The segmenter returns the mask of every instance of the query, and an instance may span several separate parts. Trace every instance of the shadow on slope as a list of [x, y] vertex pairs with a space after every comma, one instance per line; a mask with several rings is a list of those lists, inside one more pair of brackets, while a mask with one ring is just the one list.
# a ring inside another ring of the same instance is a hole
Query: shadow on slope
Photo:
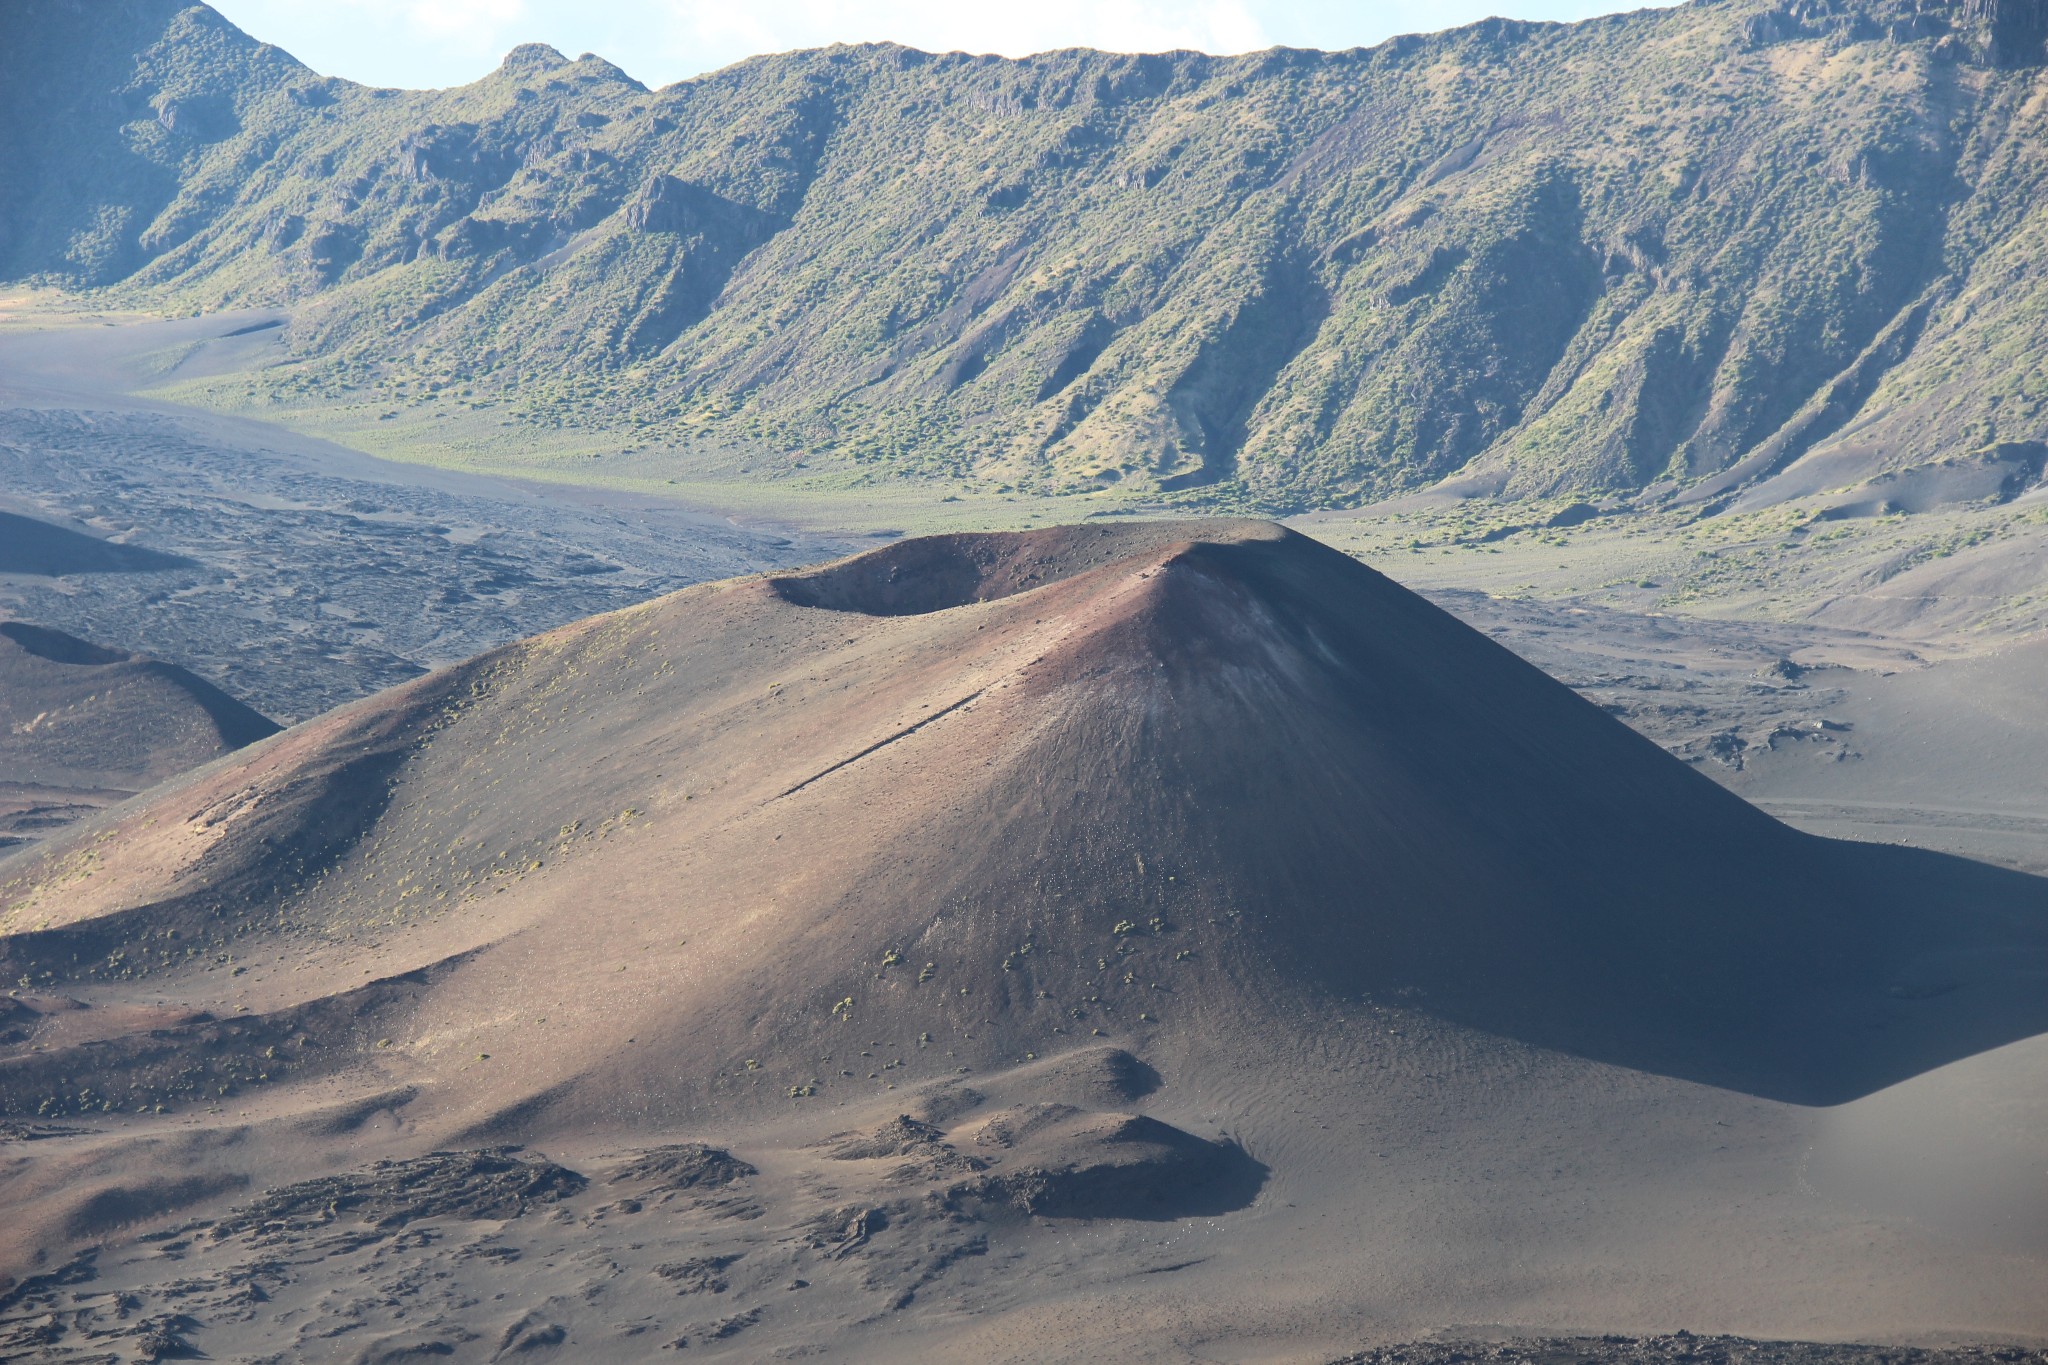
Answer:
[[[1167, 524], [1104, 535], [1091, 529], [904, 543], [774, 585], [784, 600], [886, 615], [994, 599], [1049, 582], [1028, 612], [1070, 625], [1020, 685], [1037, 703], [999, 703], [1025, 740], [967, 806], [920, 833], [924, 846], [962, 850], [958, 861], [904, 867], [888, 856], [840, 902], [1021, 907], [974, 948], [1000, 957], [1020, 940], [1082, 937], [1114, 921], [1132, 927], [1118, 951], [1203, 926], [1204, 990], [1232, 994], [1267, 971], [1345, 997], [1397, 998], [1459, 1023], [1578, 1055], [1800, 1103], [1835, 1104], [1968, 1054], [2048, 1029], [2048, 882], [1940, 855], [1812, 839], [1776, 823], [1473, 630], [1349, 558], [1286, 532]], [[1051, 995], [1100, 1001], [1111, 973], [1081, 964], [1072, 982], [1040, 963], [1028, 983]], [[1142, 960], [1123, 982], [1160, 970]]]
[[83, 573], [139, 573], [190, 567], [192, 561], [149, 549], [110, 542], [35, 519], [0, 511], [0, 573], [54, 576]]

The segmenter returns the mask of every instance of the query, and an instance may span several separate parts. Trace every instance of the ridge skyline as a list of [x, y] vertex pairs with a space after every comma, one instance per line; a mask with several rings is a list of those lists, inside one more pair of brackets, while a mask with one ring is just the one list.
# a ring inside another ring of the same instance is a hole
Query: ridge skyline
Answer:
[[359, 0], [314, 8], [268, 0], [231, 0], [217, 9], [244, 31], [291, 53], [313, 70], [375, 88], [448, 89], [484, 78], [502, 54], [523, 45], [545, 45], [566, 56], [636, 54], [631, 75], [655, 89], [701, 77], [748, 59], [835, 46], [898, 45], [929, 52], [1022, 57], [1082, 49], [1119, 55], [1185, 51], [1231, 56], [1276, 48], [1334, 51], [1373, 47], [1393, 37], [1447, 31], [1490, 18], [1565, 23], [1673, 3], [1631, 4], [1605, 0], [1412, 0], [1361, 7], [1300, 0], [1222, 0], [1198, 8], [1132, 0], [1100, 5], [1057, 3], [1023, 12], [975, 13], [912, 0], [880, 5], [770, 4], [742, 16], [686, 10], [645, 0], [595, 9], [548, 0], [491, 5], [400, 0]]

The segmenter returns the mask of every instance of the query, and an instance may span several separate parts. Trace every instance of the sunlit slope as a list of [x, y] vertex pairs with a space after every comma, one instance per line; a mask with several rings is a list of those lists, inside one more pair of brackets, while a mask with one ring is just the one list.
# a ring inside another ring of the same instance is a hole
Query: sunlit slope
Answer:
[[292, 304], [283, 366], [199, 386], [210, 401], [298, 412], [372, 443], [402, 426], [411, 449], [501, 465], [569, 460], [584, 474], [857, 481], [946, 473], [1029, 489], [1205, 490], [1275, 508], [1350, 504], [1457, 475], [1518, 495], [1690, 488], [1708, 498], [1800, 468], [1773, 496], [1829, 492], [1911, 469], [1937, 500], [2011, 497], [2041, 477], [2042, 416], [2025, 358], [2041, 350], [2042, 112], [2031, 92], [2042, 53], [2005, 8], [1860, 1], [1827, 9], [1725, 0], [1557, 26], [1496, 22], [1358, 51], [1126, 57], [1074, 50], [1014, 61], [870, 45], [767, 57], [654, 92], [606, 61], [524, 46], [477, 83], [437, 93], [371, 90], [316, 75], [199, 6], [126, 0], [110, 14], [17, 4], [7, 53], [17, 171], [0, 195], [0, 277], [114, 286], [124, 300], [177, 308]]

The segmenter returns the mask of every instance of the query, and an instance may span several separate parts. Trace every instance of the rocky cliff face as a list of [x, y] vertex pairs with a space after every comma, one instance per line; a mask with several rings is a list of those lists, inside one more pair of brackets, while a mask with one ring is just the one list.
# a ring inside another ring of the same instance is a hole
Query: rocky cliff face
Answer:
[[1119, 484], [1277, 508], [1349, 504], [1450, 477], [1511, 494], [1687, 489], [1702, 497], [1816, 458], [1865, 474], [2048, 436], [2048, 394], [2015, 358], [2048, 344], [2043, 112], [2028, 96], [2047, 8], [2037, 0], [1722, 0], [1565, 26], [1498, 22], [1360, 51], [1128, 57], [1069, 51], [1018, 62], [866, 46], [769, 57], [653, 92], [605, 61], [525, 46], [477, 83], [443, 92], [376, 91], [321, 77], [200, 8], [147, 0], [95, 7], [34, 0], [13, 7], [3, 89], [20, 169], [0, 192], [0, 278], [56, 280], [177, 307], [292, 304], [291, 363], [264, 372], [246, 396], [283, 405], [441, 402], [520, 430], [804, 453], [864, 471], [977, 477], [1037, 490]]
[[1963, 10], [1965, 21], [1983, 26], [1992, 57], [2003, 66], [2036, 66], [2048, 59], [2048, 5], [2041, 0], [1964, 0]]

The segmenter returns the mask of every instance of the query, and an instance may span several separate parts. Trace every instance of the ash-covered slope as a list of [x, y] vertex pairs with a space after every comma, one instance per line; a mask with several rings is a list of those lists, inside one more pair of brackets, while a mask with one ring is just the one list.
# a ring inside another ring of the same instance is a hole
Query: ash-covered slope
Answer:
[[607, 61], [526, 45], [475, 83], [439, 92], [372, 90], [322, 76], [180, 0], [15, 0], [0, 15], [0, 127], [14, 170], [0, 190], [0, 278], [114, 286], [142, 306], [292, 305], [289, 360], [214, 394], [364, 426], [390, 411], [530, 452], [533, 437], [659, 478], [689, 460], [768, 478], [802, 450], [811, 471], [966, 474], [1034, 489], [1211, 487], [1274, 508], [1354, 504], [1459, 474], [1515, 494], [1691, 489], [1708, 498], [1802, 467], [1769, 498], [1854, 488], [1881, 474], [1951, 502], [2015, 495], [2040, 479], [2043, 426], [2025, 368], [1993, 360], [2040, 350], [2043, 213], [2040, 0], [1717, 0], [1559, 26], [1498, 21], [1348, 52], [1117, 55], [1071, 50], [1015, 61], [869, 45], [772, 56], [652, 92]]
[[276, 724], [176, 665], [84, 642], [58, 631], [21, 622], [0, 622], [0, 780], [125, 786], [136, 791], [278, 731]]
[[[1055, 1049], [1098, 1034], [1140, 1042], [1285, 1026], [1281, 999], [1400, 997], [1445, 1018], [1587, 1056], [1806, 1101], [1842, 1098], [2048, 1025], [2048, 1008], [2010, 972], [2043, 962], [2042, 885], [1966, 863], [1809, 839], [1779, 826], [1454, 619], [1336, 552], [1264, 524], [1163, 524], [910, 541], [807, 574], [721, 583], [538, 637], [309, 724], [74, 841], [93, 850], [95, 876], [75, 885], [69, 843], [16, 870], [0, 914], [7, 974], [49, 988], [228, 994], [265, 1017], [374, 977], [435, 966], [414, 1037], [473, 1035], [500, 1065], [447, 1074], [446, 1043], [399, 1043], [465, 1105], [517, 1110], [528, 1130], [572, 1112], [659, 1123], [738, 1101], [867, 1088], [817, 1060], [850, 1028], [918, 1039], [898, 1081]], [[68, 1069], [51, 1059], [7, 1072], [9, 1110], [71, 1107], [39, 1077]], [[133, 949], [172, 934], [210, 960], [155, 963]], [[268, 965], [311, 951], [340, 977]]]
[[[276, 1349], [234, 1297], [246, 1279], [279, 1296], [377, 1274], [371, 1263], [275, 1260], [342, 1216], [383, 1223], [349, 1248], [382, 1246], [409, 1182], [440, 1191], [425, 1218], [489, 1219], [566, 1204], [505, 1234], [552, 1268], [549, 1226], [580, 1217], [631, 1294], [735, 1293], [692, 1339], [814, 1341], [967, 1276], [1005, 1217], [1175, 1220], [1238, 1215], [1269, 1182], [1356, 1210], [1385, 1205], [1390, 1157], [1412, 1151], [1400, 1189], [1501, 1177], [1545, 1209], [1589, 1140], [1656, 1201], [1689, 1160], [1721, 1173], [1728, 1143], [1794, 1143], [1790, 1106], [1843, 1100], [2048, 1028], [2048, 891], [2039, 880], [1927, 854], [1829, 843], [1778, 826], [1478, 634], [1349, 558], [1269, 524], [1180, 522], [912, 540], [804, 573], [709, 584], [511, 646], [291, 730], [16, 861], [0, 893], [0, 968], [12, 981], [0, 1114], [35, 1143], [0, 1178], [0, 1202], [24, 1230], [13, 1270], [283, 1182], [249, 1209], [165, 1244], [204, 1258], [224, 1322]], [[447, 1318], [482, 1341], [478, 1251], [448, 1243]], [[106, 1288], [158, 1302], [151, 1242], [105, 1268]], [[646, 1180], [683, 1158], [621, 1153], [713, 1138], [733, 1151], [688, 1156], [692, 1194]], [[1456, 1256], [1437, 1206], [1397, 1235], [1408, 1256]], [[561, 1331], [628, 1333], [609, 1307], [559, 1311]], [[1720, 1143], [1696, 1159], [1657, 1126], [1668, 1112]], [[1747, 1165], [1694, 1210], [1775, 1185]], [[1089, 1263], [1132, 1271], [1130, 1246], [1106, 1233]], [[833, 1275], [798, 1313], [770, 1290]], [[471, 1151], [506, 1141], [547, 1143], [551, 1159]], [[528, 1296], [575, 1296], [537, 1263]], [[1700, 1223], [1703, 1248], [1762, 1234]], [[1810, 1209], [1770, 1235], [1813, 1238]], [[1947, 1283], [1910, 1258], [1898, 1282]], [[1994, 1290], [1995, 1322], [2032, 1320]], [[373, 1154], [418, 1163], [347, 1174]]]
[[0, 849], [33, 839], [113, 800], [118, 800], [278, 731], [274, 723], [188, 671], [160, 661], [87, 643], [58, 631], [21, 622], [0, 622]]

